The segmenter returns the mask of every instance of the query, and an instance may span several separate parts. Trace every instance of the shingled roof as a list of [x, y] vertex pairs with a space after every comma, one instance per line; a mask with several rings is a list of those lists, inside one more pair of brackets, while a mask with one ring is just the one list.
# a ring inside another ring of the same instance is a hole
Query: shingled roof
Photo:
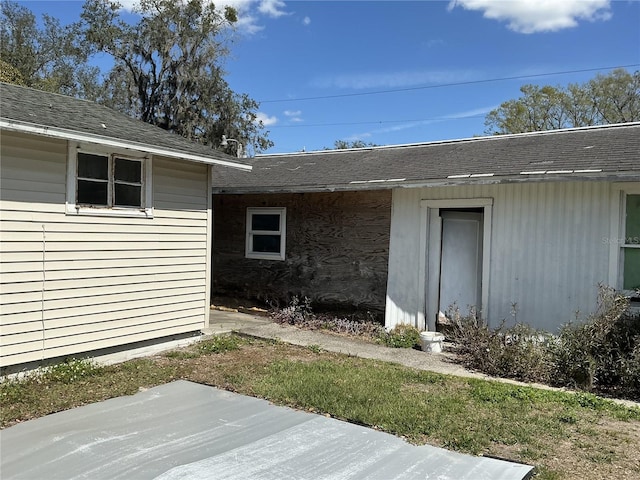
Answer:
[[601, 180], [640, 181], [640, 122], [634, 123], [509, 135], [472, 138], [468, 139], [396, 146], [259, 156], [251, 159], [252, 173], [214, 168], [214, 193], [291, 192], [378, 189], [405, 187], [542, 181]]
[[229, 166], [250, 170], [244, 161], [215, 150], [210, 147], [190, 141], [180, 136], [127, 116], [94, 102], [0, 82], [0, 125], [2, 129], [32, 133], [60, 138], [91, 142], [111, 146], [118, 145], [144, 152], [210, 164]]

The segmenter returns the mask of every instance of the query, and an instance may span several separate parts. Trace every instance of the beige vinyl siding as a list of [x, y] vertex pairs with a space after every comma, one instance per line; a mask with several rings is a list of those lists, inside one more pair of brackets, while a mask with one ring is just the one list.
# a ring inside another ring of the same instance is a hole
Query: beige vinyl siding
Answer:
[[[387, 327], [402, 323], [417, 324], [421, 300], [419, 263], [424, 253], [420, 248], [421, 208], [421, 200], [493, 198], [488, 296], [488, 322], [496, 327], [502, 320], [524, 322], [536, 327], [554, 331], [564, 323], [583, 319], [595, 309], [599, 283], [611, 284], [610, 247], [607, 241], [611, 231], [611, 219], [618, 214], [613, 186], [610, 182], [559, 182], [427, 188], [421, 189], [398, 189], [393, 192], [389, 270], [386, 312]], [[517, 315], [511, 314], [515, 303]]]
[[65, 215], [67, 142], [4, 132], [2, 136], [0, 272], [1, 317], [0, 328], [1, 366], [75, 354], [198, 330], [203, 327], [207, 317], [208, 201], [208, 166], [154, 157], [152, 166], [154, 209], [154, 218]]

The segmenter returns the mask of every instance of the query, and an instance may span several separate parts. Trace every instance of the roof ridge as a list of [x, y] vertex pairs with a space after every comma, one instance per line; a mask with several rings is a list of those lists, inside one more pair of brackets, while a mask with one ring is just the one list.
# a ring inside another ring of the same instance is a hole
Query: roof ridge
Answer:
[[423, 142], [365, 147], [357, 148], [316, 150], [299, 152], [280, 153], [262, 154], [256, 155], [256, 158], [274, 157], [307, 156], [322, 154], [337, 154], [347, 152], [358, 152], [389, 149], [411, 148], [460, 143], [469, 143], [473, 142], [501, 140], [531, 136], [538, 136], [564, 134], [592, 130], [603, 130], [613, 128], [626, 128], [640, 126], [640, 121], [629, 122], [565, 128], [508, 134], [499, 134], [453, 139], [438, 140]]

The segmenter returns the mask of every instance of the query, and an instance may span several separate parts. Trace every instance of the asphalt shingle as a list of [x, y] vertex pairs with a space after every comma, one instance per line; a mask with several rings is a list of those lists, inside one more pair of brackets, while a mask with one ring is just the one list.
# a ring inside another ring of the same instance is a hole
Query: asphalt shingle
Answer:
[[241, 172], [214, 168], [214, 192], [224, 193], [352, 190], [390, 188], [401, 186], [446, 185], [473, 183], [489, 183], [594, 179], [640, 180], [640, 122], [626, 124], [501, 136], [482, 137], [470, 139], [396, 146], [259, 156], [248, 161], [253, 167], [253, 172]]
[[208, 146], [194, 142], [150, 124], [135, 119], [93, 102], [67, 96], [0, 82], [0, 118], [6, 121], [86, 135], [128, 143], [142, 151], [151, 148], [160, 148], [187, 155], [207, 157], [213, 160], [243, 164], [245, 161], [215, 150]]

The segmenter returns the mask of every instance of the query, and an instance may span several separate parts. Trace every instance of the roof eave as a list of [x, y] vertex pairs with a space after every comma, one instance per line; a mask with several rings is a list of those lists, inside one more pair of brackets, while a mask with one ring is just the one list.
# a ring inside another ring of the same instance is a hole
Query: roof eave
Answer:
[[230, 186], [212, 187], [212, 194], [254, 194], [277, 193], [313, 193], [343, 191], [357, 191], [386, 190], [400, 188], [423, 188], [449, 186], [484, 185], [524, 183], [595, 181], [623, 182], [640, 181], [640, 172], [636, 171], [628, 172], [604, 172], [575, 174], [539, 175], [517, 175], [467, 178], [455, 178], [420, 180], [412, 180], [399, 182], [344, 184], [307, 185], [281, 186], [250, 186], [238, 187]]
[[167, 149], [139, 142], [132, 142], [114, 138], [59, 128], [21, 122], [15, 120], [0, 118], [0, 129], [15, 132], [32, 134], [54, 138], [83, 142], [87, 142], [109, 147], [133, 149], [150, 154], [185, 160], [212, 165], [219, 165], [248, 171], [252, 170], [252, 166], [227, 160], [218, 159], [203, 155], [192, 154], [184, 151]]

